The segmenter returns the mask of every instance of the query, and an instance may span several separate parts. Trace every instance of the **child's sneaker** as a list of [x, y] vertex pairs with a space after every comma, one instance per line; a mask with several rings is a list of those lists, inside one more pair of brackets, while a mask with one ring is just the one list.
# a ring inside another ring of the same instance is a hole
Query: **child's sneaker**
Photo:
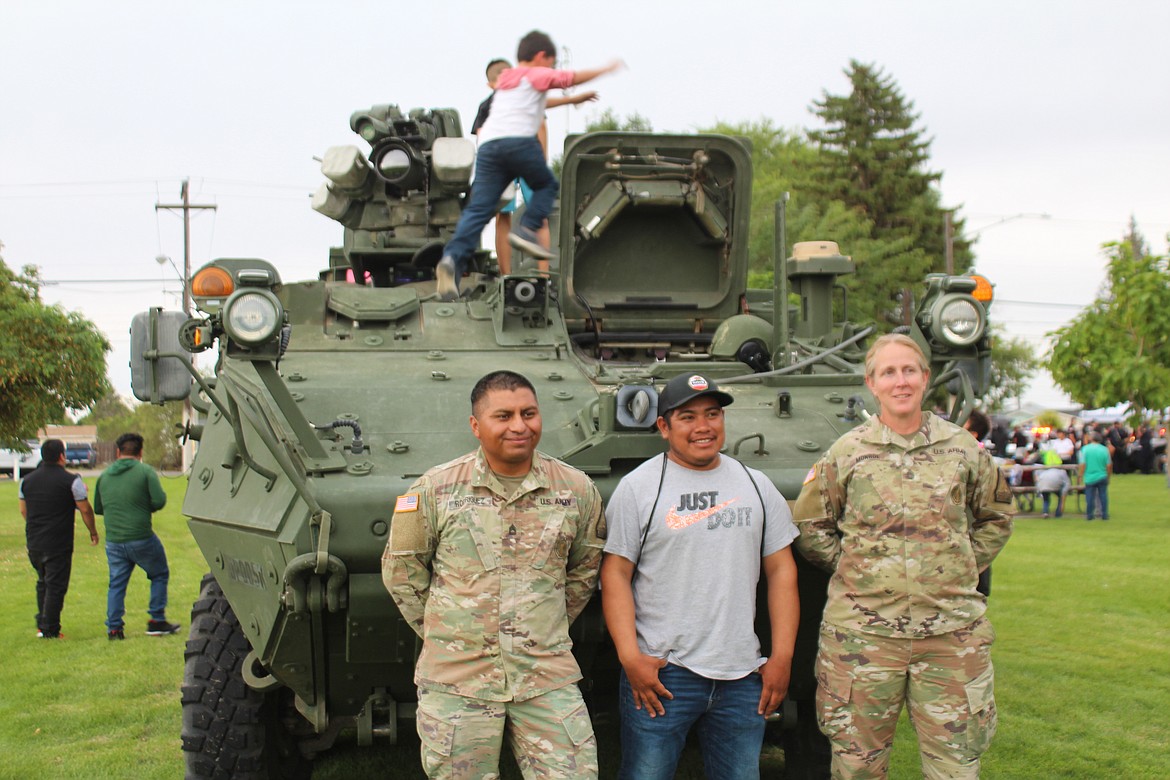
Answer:
[[161, 636], [174, 634], [179, 631], [181, 625], [168, 622], [164, 620], [160, 621], [150, 620], [147, 627], [146, 634], [150, 636]]
[[535, 233], [531, 230], [520, 225], [515, 231], [509, 234], [509, 243], [514, 247], [521, 250], [538, 259], [547, 260], [554, 256], [552, 252], [540, 244]]
[[459, 296], [458, 284], [455, 275], [455, 264], [453, 258], [445, 255], [436, 266], [436, 275], [437, 291], [441, 300], [448, 301], [456, 300]]
[[108, 630], [108, 640], [112, 641], [125, 639], [124, 629], [119, 628], [119, 629]]
[[53, 633], [47, 633], [42, 631], [38, 631], [36, 635], [38, 639], [63, 639], [65, 638], [63, 634], [59, 632]]

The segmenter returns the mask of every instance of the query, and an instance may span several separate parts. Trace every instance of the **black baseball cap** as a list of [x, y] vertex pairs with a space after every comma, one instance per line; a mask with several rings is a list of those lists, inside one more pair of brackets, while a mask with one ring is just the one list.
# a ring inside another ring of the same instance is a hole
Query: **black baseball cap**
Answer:
[[712, 396], [723, 407], [733, 403], [735, 397], [720, 390], [715, 382], [701, 374], [693, 373], [687, 373], [675, 377], [668, 381], [659, 395], [658, 402], [658, 414], [662, 416], [696, 398], [704, 396]]

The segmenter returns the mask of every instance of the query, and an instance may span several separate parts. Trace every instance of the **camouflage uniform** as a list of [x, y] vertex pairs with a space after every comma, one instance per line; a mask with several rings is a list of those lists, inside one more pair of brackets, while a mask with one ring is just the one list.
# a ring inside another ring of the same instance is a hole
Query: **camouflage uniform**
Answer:
[[506, 722], [518, 763], [529, 778], [584, 778], [597, 776], [596, 741], [576, 683], [581, 677], [567, 629], [590, 599], [596, 583], [604, 542], [604, 520], [599, 492], [586, 475], [537, 451], [530, 471], [513, 496], [492, 473], [481, 450], [429, 470], [397, 501], [388, 545], [383, 558], [383, 580], [404, 618], [424, 639], [415, 674], [420, 696], [418, 723], [424, 766], [431, 778], [480, 778], [497, 776], [500, 738]]
[[875, 418], [843, 435], [810, 471], [793, 513], [801, 533], [796, 546], [808, 560], [832, 572], [817, 661], [819, 722], [832, 745], [834, 778], [885, 778], [898, 714], [906, 698], [919, 740], [925, 778], [977, 778], [980, 757], [994, 734], [996, 722], [990, 649], [995, 634], [985, 617], [986, 599], [976, 589], [979, 571], [987, 567], [1011, 535], [1012, 493], [1002, 473], [968, 432], [927, 412], [921, 429], [909, 437], [900, 436]]

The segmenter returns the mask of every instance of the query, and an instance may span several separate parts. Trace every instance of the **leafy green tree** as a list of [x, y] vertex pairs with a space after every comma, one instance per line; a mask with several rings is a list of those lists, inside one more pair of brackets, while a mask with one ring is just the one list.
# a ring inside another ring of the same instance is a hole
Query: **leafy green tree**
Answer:
[[865, 279], [880, 278], [880, 274], [866, 272], [867, 267], [881, 266], [894, 256], [900, 257], [913, 250], [906, 239], [887, 240], [875, 238], [872, 223], [861, 213], [839, 200], [828, 200], [816, 194], [809, 182], [818, 165], [819, 151], [796, 133], [778, 128], [768, 118], [753, 122], [733, 124], [721, 123], [701, 131], [742, 137], [750, 142], [753, 161], [753, 185], [749, 245], [750, 287], [771, 288], [773, 277], [773, 258], [775, 250], [775, 205], [786, 191], [792, 194], [787, 209], [787, 246], [783, 249], [787, 257], [793, 244], [803, 241], [832, 240], [837, 242], [842, 253], [853, 257], [859, 272], [842, 280], [849, 293], [848, 318], [856, 321], [885, 320], [886, 310], [893, 307], [892, 296], [908, 282], [895, 278], [881, 291], [864, 291]]
[[597, 117], [587, 122], [585, 132], [616, 131], [653, 132], [651, 121], [637, 112], [623, 117], [616, 114], [612, 108], [607, 108]]
[[108, 341], [92, 322], [74, 312], [68, 312], [56, 305], [46, 305], [40, 298], [40, 279], [36, 267], [25, 266], [18, 275], [0, 259], [0, 447], [24, 448], [24, 440], [35, 438], [38, 430], [46, 424], [63, 420], [67, 409], [79, 410], [88, 407], [108, 391], [105, 354], [111, 349]]
[[1035, 423], [1038, 427], [1042, 427], [1049, 428], [1054, 430], [1062, 426], [1062, 418], [1059, 413], [1054, 410], [1045, 410], [1036, 416]]
[[1031, 346], [1025, 340], [1012, 338], [1006, 335], [1002, 326], [992, 325], [993, 338], [989, 387], [983, 398], [987, 411], [996, 412], [1004, 410], [1010, 401], [1021, 397], [1030, 379], [1040, 367], [1040, 362]]
[[182, 418], [183, 402], [173, 401], [161, 405], [144, 403], [136, 405], [132, 412], [127, 429], [137, 432], [144, 437], [144, 448], [143, 461], [158, 469], [176, 469], [181, 467], [181, 448], [178, 438]]
[[1054, 379], [1074, 400], [1089, 407], [1105, 407], [1128, 401], [1136, 415], [1147, 409], [1170, 407], [1170, 257], [1145, 254], [1144, 241], [1132, 226], [1125, 241], [1105, 243], [1103, 249], [1109, 261], [1105, 286], [1098, 298], [1068, 325], [1053, 332], [1054, 344], [1048, 368]]
[[96, 425], [98, 441], [113, 442], [123, 433], [136, 432], [144, 437], [143, 461], [156, 468], [169, 469], [180, 468], [181, 454], [177, 436], [182, 417], [183, 402], [169, 402], [163, 405], [141, 404], [130, 407], [116, 392], [110, 392], [96, 403], [80, 423]]
[[[773, 267], [775, 220], [775, 205], [786, 192], [800, 192], [800, 174], [811, 166], [815, 151], [794, 133], [778, 128], [768, 118], [757, 121], [732, 124], [720, 123], [699, 132], [729, 135], [747, 140], [751, 146], [753, 183], [750, 220], [749, 253], [749, 265], [753, 270], [768, 273], [768, 280]], [[788, 213], [788, 236], [789, 246], [794, 241], [805, 240], [802, 233], [803, 227], [790, 202]]]
[[[610, 108], [606, 108], [599, 116], [588, 121], [584, 132], [619, 131], [644, 132], [652, 132], [653, 128], [649, 119], [636, 112], [625, 117], [621, 117]], [[553, 157], [551, 168], [555, 176], [559, 179], [561, 178], [563, 163], [563, 155], [558, 154]]]
[[108, 420], [126, 418], [131, 414], [131, 408], [121, 396], [111, 388], [106, 394], [92, 405], [87, 413], [77, 423], [81, 425], [94, 425], [98, 427], [98, 435], [99, 441], [112, 441], [119, 434], [115, 434], [113, 438], [102, 435], [102, 426]]

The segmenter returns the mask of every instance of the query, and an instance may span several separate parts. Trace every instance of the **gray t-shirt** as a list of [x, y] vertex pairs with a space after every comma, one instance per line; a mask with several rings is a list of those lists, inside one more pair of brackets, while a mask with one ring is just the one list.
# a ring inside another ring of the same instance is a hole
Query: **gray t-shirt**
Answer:
[[[764, 662], [754, 627], [757, 585], [761, 575], [761, 558], [787, 547], [798, 535], [785, 499], [765, 475], [723, 455], [717, 468], [706, 471], [688, 469], [667, 459], [664, 473], [663, 456], [650, 459], [621, 480], [606, 509], [608, 536], [605, 551], [636, 562], [633, 587], [638, 645], [643, 653], [664, 659], [709, 679], [738, 679], [754, 671]], [[766, 539], [760, 544], [765, 524], [760, 495], [766, 504]], [[654, 515], [642, 546], [642, 537], [653, 506]]]

